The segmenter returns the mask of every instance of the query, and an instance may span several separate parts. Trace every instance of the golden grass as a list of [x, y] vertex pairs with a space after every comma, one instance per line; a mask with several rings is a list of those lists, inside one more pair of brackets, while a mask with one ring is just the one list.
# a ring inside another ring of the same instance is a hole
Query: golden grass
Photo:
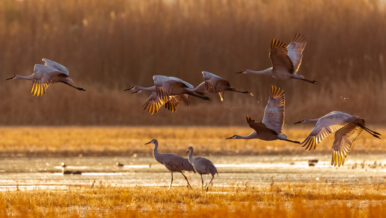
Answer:
[[168, 217], [172, 216], [197, 217], [209, 216], [214, 217], [340, 217], [381, 217], [385, 215], [386, 198], [385, 194], [386, 190], [386, 185], [351, 185], [298, 183], [292, 184], [272, 184], [271, 185], [255, 187], [248, 187], [244, 186], [229, 188], [221, 187], [213, 188], [207, 193], [197, 189], [191, 190], [184, 188], [174, 188], [170, 190], [166, 188], [146, 187], [122, 188], [112, 187], [76, 188], [66, 191], [32, 191], [0, 192], [0, 216], [4, 217], [12, 215], [22, 217], [93, 217], [97, 216], [108, 217]]
[[[362, 116], [369, 121], [384, 124], [386, 120], [385, 111], [386, 101], [382, 100], [386, 94], [386, 63], [385, 58], [386, 12], [384, 0], [357, 0], [354, 5], [351, 0], [332, 1], [316, 0], [299, 0], [295, 2], [283, 0], [213, 0], [207, 1], [187, 0], [183, 1], [175, 0], [69, 0], [63, 1], [41, 0], [1, 0], [0, 5], [0, 115], [0, 124], [44, 125], [79, 124], [118, 125], [122, 124], [205, 125], [242, 125], [246, 113], [261, 115], [272, 83], [286, 90], [288, 118], [290, 122], [300, 119], [322, 115], [332, 110], [341, 110]], [[151, 117], [141, 110], [145, 97], [126, 96], [122, 91], [129, 84], [152, 85], [151, 76], [156, 73], [179, 76], [196, 85], [202, 80], [201, 70], [211, 71], [231, 79], [233, 86], [254, 91], [255, 97], [226, 94], [224, 104], [219, 104], [217, 98], [211, 104], [203, 103], [191, 107], [181, 106], [176, 114], [162, 113], [160, 117]], [[296, 32], [303, 32], [308, 42], [300, 72], [308, 78], [318, 80], [321, 85], [315, 86], [298, 81], [279, 81], [264, 77], [237, 76], [233, 73], [247, 68], [260, 69], [271, 65], [268, 56], [270, 40], [275, 37], [288, 42]], [[32, 84], [25, 81], [3, 81], [11, 73], [32, 74], [33, 65], [41, 62], [42, 56], [53, 59], [68, 66], [75, 83], [87, 89], [85, 94], [61, 85], [50, 87], [46, 96], [37, 98], [28, 94]]]
[[[225, 138], [235, 134], [244, 135], [248, 135], [252, 130], [248, 128], [232, 127], [227, 128], [219, 127], [161, 127], [159, 128], [149, 127], [34, 127], [0, 127], [0, 150], [3, 155], [17, 154], [20, 155], [75, 155], [79, 154], [88, 155], [130, 155], [135, 153], [143, 155], [151, 155], [153, 146], [143, 144], [154, 138], [158, 139], [160, 144], [159, 150], [162, 152], [172, 152], [184, 154], [189, 145], [194, 146], [197, 152], [201, 154], [224, 154], [228, 155], [284, 153], [298, 153], [311, 154], [314, 152], [307, 152], [299, 145], [282, 141], [242, 140], [226, 140]], [[386, 138], [377, 139], [364, 132], [363, 132], [354, 143], [352, 152], [371, 153], [381, 153], [386, 151]], [[290, 139], [302, 141], [309, 133], [311, 129], [288, 129], [284, 131]], [[315, 152], [330, 152], [333, 140], [332, 136], [318, 146]], [[377, 129], [382, 135], [386, 135], [386, 130], [382, 129]]]

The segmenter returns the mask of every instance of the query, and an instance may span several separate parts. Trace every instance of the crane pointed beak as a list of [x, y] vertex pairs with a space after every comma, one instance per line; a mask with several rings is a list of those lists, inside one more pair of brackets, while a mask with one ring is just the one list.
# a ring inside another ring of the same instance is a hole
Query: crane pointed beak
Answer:
[[152, 143], [152, 141], [148, 141], [150, 142], [145, 143], [145, 145]]
[[232, 137], [228, 137], [225, 139], [233, 139], [233, 135]]
[[129, 91], [134, 87], [131, 85], [129, 85], [128, 88], [127, 88], [122, 91]]
[[6, 80], [11, 80], [15, 78], [17, 76], [15, 75], [11, 76], [13, 77], [6, 78]]
[[133, 86], [129, 86], [129, 87], [123, 90], [124, 91], [129, 91], [131, 95], [132, 94], [139, 93], [140, 90], [133, 91], [131, 90], [135, 87]]

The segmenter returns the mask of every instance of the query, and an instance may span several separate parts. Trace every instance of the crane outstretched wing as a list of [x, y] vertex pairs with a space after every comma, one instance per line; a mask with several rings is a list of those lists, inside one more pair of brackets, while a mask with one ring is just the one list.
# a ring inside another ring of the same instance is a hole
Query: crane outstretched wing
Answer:
[[160, 108], [164, 105], [166, 109], [167, 109], [172, 112], [176, 112], [178, 104], [182, 101], [186, 103], [187, 105], [188, 101], [188, 95], [184, 94], [183, 95], [169, 96], [167, 101], [163, 101], [163, 100], [159, 98], [156, 92], [152, 92], [146, 101], [144, 105], [144, 110], [146, 110], [153, 115], [158, 112]]
[[165, 76], [161, 75], [155, 75], [153, 76], [154, 84], [156, 87], [156, 91], [159, 98], [166, 102], [167, 101], [169, 100], [169, 96], [174, 95], [176, 95], [174, 93], [179, 90], [186, 88], [194, 88], [194, 86], [187, 82], [181, 79], [174, 77]]
[[273, 135], [277, 135], [275, 131], [266, 127], [263, 123], [258, 123], [247, 115], [246, 116], [246, 120], [249, 126], [253, 129], [254, 129], [257, 135], [262, 135], [266, 134]]
[[205, 71], [202, 71], [202, 73], [204, 80], [219, 79], [223, 79], [223, 78], [213, 73]]
[[177, 107], [181, 101], [186, 102], [184, 103], [188, 104], [188, 95], [186, 94], [182, 94], [184, 95], [169, 96], [169, 100], [165, 103], [165, 108], [172, 112], [176, 112], [177, 108]]
[[363, 129], [357, 125], [357, 122], [361, 122], [364, 120], [359, 119], [346, 125], [337, 131], [336, 130], [334, 142], [332, 148], [333, 151], [332, 156], [331, 165], [340, 167], [344, 164], [345, 160], [345, 159], [350, 151], [352, 146], [352, 144], [358, 136], [359, 136]]
[[207, 81], [204, 81], [202, 82], [198, 85], [195, 87], [195, 92], [199, 93], [200, 94], [204, 94], [207, 90], [208, 92], [208, 86], [206, 82]]
[[294, 66], [291, 60], [288, 55], [287, 44], [280, 41], [276, 39], [272, 39], [270, 55], [269, 54], [272, 63], [273, 71], [281, 71], [290, 73], [294, 73]]
[[67, 75], [69, 75], [69, 73], [68, 69], [64, 66], [56, 62], [46, 58], [42, 58], [42, 60], [45, 64], [45, 66], [49, 66], [57, 70], [57, 71]]
[[159, 111], [160, 107], [161, 107], [165, 104], [164, 101], [159, 98], [156, 92], [152, 92], [146, 101], [144, 105], [144, 110], [146, 110], [153, 115]]
[[321, 142], [328, 136], [332, 133], [333, 133], [337, 131], [344, 126], [349, 123], [356, 119], [357, 118], [353, 116], [342, 112], [338, 112], [334, 111], [320, 118], [317, 122], [315, 126], [307, 138], [302, 142], [303, 146], [307, 150], [315, 149], [317, 145]]
[[266, 127], [273, 130], [278, 134], [280, 134], [284, 124], [285, 112], [285, 92], [281, 89], [275, 86], [272, 86], [271, 92], [271, 96], [269, 97], [268, 102], [265, 108], [264, 114], [262, 122]]
[[299, 33], [295, 34], [293, 41], [289, 43], [287, 47], [288, 53], [288, 55], [294, 67], [294, 73], [297, 73], [300, 67], [302, 60], [304, 48], [305, 48], [307, 43], [306, 42], [303, 35]]
[[35, 96], [41, 96], [45, 94], [50, 82], [50, 78], [60, 76], [61, 73], [59, 72], [54, 68], [53, 67], [39, 64], [35, 64], [34, 67], [34, 77], [36, 78], [33, 82], [31, 90], [31, 94]]

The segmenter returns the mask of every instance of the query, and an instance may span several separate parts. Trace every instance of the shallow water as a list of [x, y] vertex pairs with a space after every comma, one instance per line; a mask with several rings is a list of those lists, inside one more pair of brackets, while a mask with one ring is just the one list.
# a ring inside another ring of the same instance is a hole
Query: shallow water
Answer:
[[[128, 158], [116, 157], [70, 157], [65, 158], [12, 158], [0, 160], [0, 191], [11, 190], [26, 190], [47, 189], [66, 190], [75, 187], [104, 185], [119, 186], [168, 186], [170, 182], [170, 174], [165, 167], [158, 163], [151, 157], [132, 157]], [[340, 168], [330, 166], [330, 155], [299, 156], [295, 155], [272, 155], [250, 156], [212, 156], [208, 157], [217, 167], [219, 174], [214, 180], [214, 186], [254, 186], [275, 183], [294, 183], [299, 182], [353, 184], [351, 185], [366, 184], [384, 184], [386, 180], [386, 155], [367, 155], [360, 154], [349, 156], [344, 166]], [[201, 183], [200, 176], [190, 172], [185, 173], [193, 186], [200, 187]], [[66, 163], [68, 171], [80, 171], [82, 175], [62, 175], [61, 162]], [[185, 186], [186, 182], [179, 173], [175, 173], [173, 186]], [[308, 166], [308, 160], [317, 159], [318, 163], [313, 167]], [[116, 161], [125, 164], [123, 167], [116, 166]], [[207, 182], [210, 177], [206, 176]]]

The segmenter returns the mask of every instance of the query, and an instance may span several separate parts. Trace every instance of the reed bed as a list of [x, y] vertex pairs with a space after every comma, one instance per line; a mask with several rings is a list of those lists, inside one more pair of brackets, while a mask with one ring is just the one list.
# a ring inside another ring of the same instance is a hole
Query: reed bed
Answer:
[[67, 191], [28, 191], [0, 192], [0, 213], [2, 217], [12, 216], [25, 217], [110, 217], [168, 217], [172, 216], [195, 217], [209, 216], [214, 217], [232, 217], [236, 216], [251, 217], [362, 217], [383, 217], [385, 213], [385, 185], [358, 185], [353, 186], [334, 184], [314, 184], [310, 183], [278, 184], [273, 183], [267, 186], [250, 187], [246, 186], [232, 187], [216, 187], [207, 192], [195, 189], [177, 188], [173, 189], [150, 187], [121, 188], [105, 186], [75, 188]]
[[[143, 127], [2, 127], [0, 130], [0, 155], [9, 157], [13, 155], [20, 156], [66, 156], [89, 155], [104, 156], [111, 155], [115, 156], [128, 155], [133, 155], [152, 156], [153, 145], [143, 145], [154, 138], [158, 139], [160, 145], [159, 152], [171, 152], [186, 155], [186, 148], [191, 145], [194, 146], [198, 154], [239, 155], [268, 154], [300, 154], [329, 153], [333, 142], [333, 137], [331, 136], [318, 146], [315, 151], [305, 151], [300, 145], [277, 140], [273, 141], [251, 140], [225, 140], [233, 134], [248, 135], [252, 130], [248, 128], [233, 127], [229, 128], [219, 127], [165, 127], [161, 128]], [[384, 153], [386, 150], [386, 138], [377, 139], [364, 132], [357, 139], [354, 143], [353, 148], [351, 153]], [[290, 139], [302, 141], [309, 133], [311, 129], [288, 129], [284, 131]], [[382, 129], [377, 129], [382, 135], [386, 135], [386, 130]]]
[[[332, 110], [341, 110], [362, 116], [372, 123], [385, 124], [386, 68], [385, 58], [386, 44], [386, 10], [384, 0], [357, 0], [354, 5], [351, 0], [334, 1], [310, 0], [287, 1], [283, 0], [264, 1], [232, 0], [214, 0], [208, 1], [182, 0], [81, 0], [52, 1], [48, 0], [2, 0], [0, 4], [0, 71], [2, 80], [13, 73], [28, 74], [32, 72], [33, 64], [40, 63], [42, 57], [54, 59], [68, 67], [75, 82], [86, 89], [86, 94], [58, 85], [49, 88], [47, 95], [40, 98], [30, 96], [29, 91], [31, 84], [24, 81], [0, 81], [0, 125], [119, 125], [123, 124], [140, 125], [242, 125], [246, 113], [261, 114], [264, 107], [271, 84], [277, 84], [287, 91], [287, 117], [289, 121], [322, 115]], [[121, 91], [130, 84], [152, 85], [152, 74], [167, 74], [181, 77], [194, 84], [198, 84], [201, 79], [200, 70], [205, 70], [220, 74], [231, 80], [234, 86], [253, 90], [255, 97], [226, 94], [224, 104], [220, 104], [216, 98], [209, 104], [195, 101], [189, 107], [183, 106], [175, 114], [163, 112], [153, 118], [141, 110], [145, 97], [128, 95]], [[268, 55], [270, 40], [275, 37], [288, 42], [296, 32], [303, 32], [308, 42], [300, 72], [308, 78], [318, 80], [321, 85], [315, 86], [298, 81], [277, 81], [266, 77], [238, 76], [233, 73], [247, 68], [262, 69], [270, 65]]]

